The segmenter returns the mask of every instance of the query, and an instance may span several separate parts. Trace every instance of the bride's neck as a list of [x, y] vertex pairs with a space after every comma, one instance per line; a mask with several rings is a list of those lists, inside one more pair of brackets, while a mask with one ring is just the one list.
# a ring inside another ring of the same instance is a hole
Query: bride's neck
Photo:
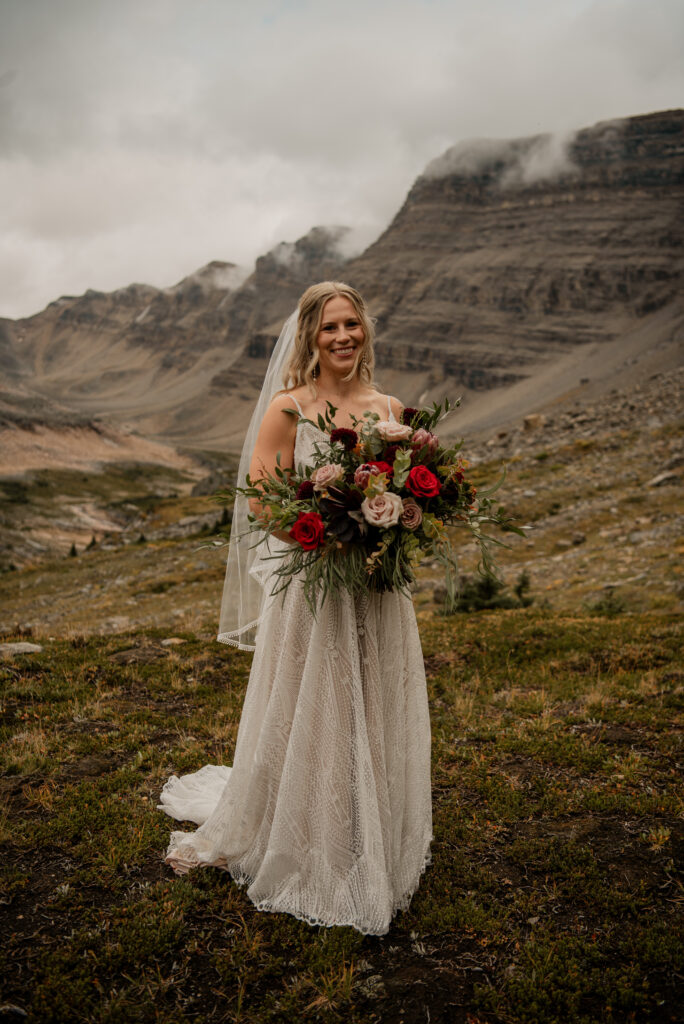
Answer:
[[320, 375], [316, 382], [317, 389], [319, 397], [324, 397], [332, 400], [334, 398], [343, 401], [351, 398], [363, 390], [363, 386], [358, 376], [356, 376], [351, 380], [346, 380], [331, 373], [323, 371]]

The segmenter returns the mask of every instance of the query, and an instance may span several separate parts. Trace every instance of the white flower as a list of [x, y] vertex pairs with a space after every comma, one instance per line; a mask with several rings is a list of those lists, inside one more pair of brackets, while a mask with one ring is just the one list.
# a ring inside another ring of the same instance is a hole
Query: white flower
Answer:
[[402, 501], [399, 495], [389, 491], [370, 498], [366, 498], [361, 505], [361, 510], [366, 520], [372, 525], [380, 527], [389, 527], [397, 524], [404, 508]]
[[409, 438], [412, 433], [412, 428], [408, 426], [395, 421], [386, 420], [384, 421], [378, 421], [375, 426], [381, 438], [391, 443], [395, 443]]

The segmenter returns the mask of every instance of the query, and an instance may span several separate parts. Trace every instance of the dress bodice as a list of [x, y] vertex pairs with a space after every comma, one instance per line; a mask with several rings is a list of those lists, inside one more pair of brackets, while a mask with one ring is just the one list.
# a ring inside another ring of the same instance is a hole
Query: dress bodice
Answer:
[[298, 471], [300, 466], [312, 465], [316, 445], [328, 442], [328, 435], [312, 424], [300, 420], [297, 424], [294, 452], [294, 462], [295, 470]]
[[[329, 440], [329, 434], [323, 431], [312, 423], [299, 419], [297, 425], [294, 452], [294, 465], [296, 472], [301, 466], [312, 465], [316, 444], [326, 444]], [[292, 394], [285, 397], [290, 397], [297, 407], [300, 417], [304, 416], [301, 405]], [[392, 421], [396, 420], [392, 410], [390, 400], [388, 395], [388, 419]]]

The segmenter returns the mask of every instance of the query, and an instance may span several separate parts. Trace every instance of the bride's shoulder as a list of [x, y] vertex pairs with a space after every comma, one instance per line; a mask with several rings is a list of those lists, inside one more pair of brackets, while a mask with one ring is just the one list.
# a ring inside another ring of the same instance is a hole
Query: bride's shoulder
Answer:
[[390, 409], [394, 417], [400, 421], [404, 407], [402, 402], [394, 396], [384, 394], [380, 392], [375, 392], [377, 405], [382, 407], [382, 411], [387, 415]]
[[265, 412], [261, 423], [260, 430], [264, 435], [290, 433], [294, 434], [297, 421], [302, 412], [294, 398], [293, 392], [283, 392], [276, 394], [271, 400]]
[[278, 393], [273, 397], [269, 406], [269, 410], [275, 410], [280, 411], [289, 409], [301, 412], [302, 399], [304, 398], [303, 392], [307, 389], [299, 388], [293, 388], [287, 391], [284, 390]]

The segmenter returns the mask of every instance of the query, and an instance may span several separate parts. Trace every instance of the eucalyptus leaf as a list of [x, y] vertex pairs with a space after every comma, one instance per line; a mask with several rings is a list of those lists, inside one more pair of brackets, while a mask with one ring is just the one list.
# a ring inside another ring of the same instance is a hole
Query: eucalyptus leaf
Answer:
[[393, 483], [396, 489], [400, 489], [405, 483], [411, 468], [411, 454], [407, 451], [401, 450], [397, 452], [394, 463]]

